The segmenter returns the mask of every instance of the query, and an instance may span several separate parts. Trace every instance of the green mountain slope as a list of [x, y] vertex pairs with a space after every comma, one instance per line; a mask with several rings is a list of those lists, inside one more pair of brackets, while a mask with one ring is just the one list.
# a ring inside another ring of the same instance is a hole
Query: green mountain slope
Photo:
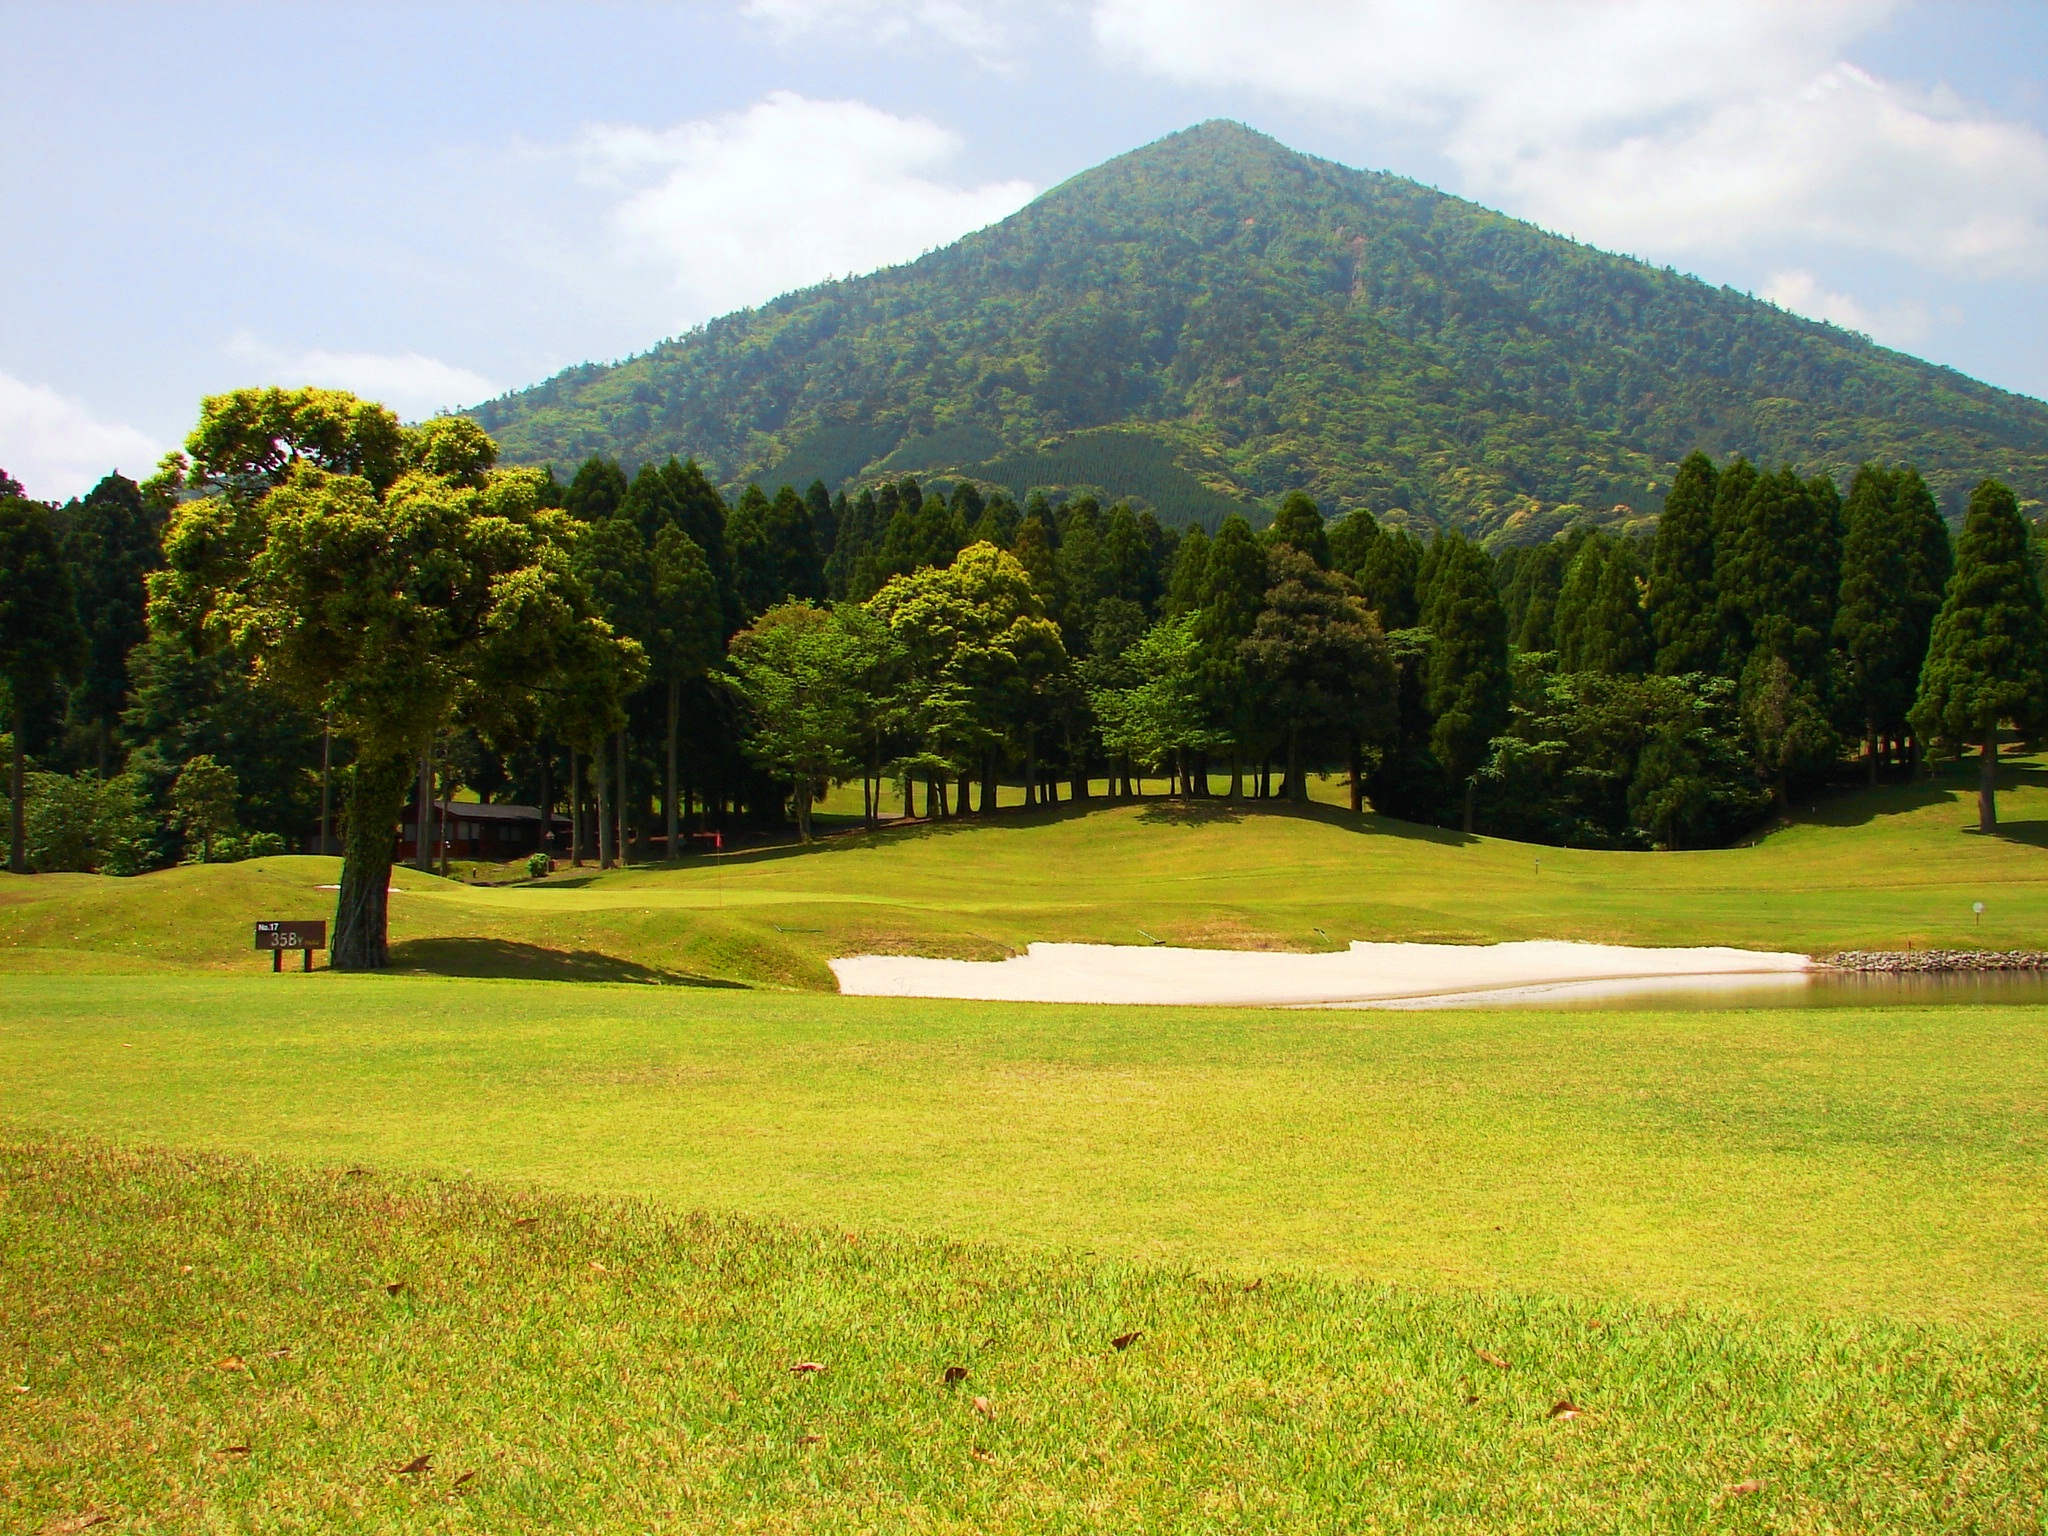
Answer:
[[1695, 279], [1585, 247], [1415, 183], [1306, 157], [1237, 124], [1212, 121], [1075, 176], [1005, 221], [903, 267], [807, 289], [714, 322], [615, 367], [584, 366], [476, 409], [511, 461], [571, 463], [600, 452], [627, 462], [693, 453], [725, 480], [843, 484], [866, 473], [949, 470], [1016, 488], [1088, 485], [1212, 525], [1233, 506], [1306, 486], [1333, 512], [1357, 505], [1421, 526], [1437, 520], [1508, 538], [1537, 536], [1582, 507], [1602, 517], [1656, 508], [1675, 462], [1694, 447], [1840, 472], [1867, 458], [1915, 462], [1953, 511], [1976, 478], [1999, 473], [2029, 500], [2048, 499], [2048, 407]]

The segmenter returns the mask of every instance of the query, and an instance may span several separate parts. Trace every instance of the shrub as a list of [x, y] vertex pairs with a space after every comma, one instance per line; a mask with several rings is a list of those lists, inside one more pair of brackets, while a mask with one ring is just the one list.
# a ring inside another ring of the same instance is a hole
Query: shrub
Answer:
[[[153, 826], [134, 781], [125, 775], [105, 781], [88, 772], [71, 776], [42, 772], [27, 775], [25, 815], [27, 863], [36, 873], [75, 872], [130, 876], [143, 872], [151, 864]], [[11, 809], [4, 796], [0, 796], [0, 859], [5, 857]]]
[[527, 869], [529, 877], [533, 879], [541, 879], [551, 872], [553, 859], [544, 851], [536, 850], [527, 858]]

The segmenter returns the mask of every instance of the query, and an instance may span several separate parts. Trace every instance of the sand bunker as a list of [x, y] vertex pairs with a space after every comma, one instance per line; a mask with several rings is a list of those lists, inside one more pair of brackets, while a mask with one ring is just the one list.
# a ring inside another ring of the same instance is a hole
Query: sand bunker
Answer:
[[1724, 948], [1644, 948], [1551, 941], [1527, 941], [1486, 946], [1355, 942], [1343, 952], [1308, 954], [1034, 942], [1023, 955], [995, 963], [862, 955], [830, 962], [843, 994], [1041, 1002], [1288, 1006], [1427, 1006], [1568, 998], [1685, 987], [1804, 983], [1815, 964], [1805, 955]]

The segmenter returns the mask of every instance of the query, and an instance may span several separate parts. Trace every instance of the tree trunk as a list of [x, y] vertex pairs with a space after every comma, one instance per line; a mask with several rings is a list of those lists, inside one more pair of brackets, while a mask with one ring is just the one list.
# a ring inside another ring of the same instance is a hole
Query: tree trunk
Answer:
[[431, 823], [432, 780], [431, 753], [419, 758], [418, 775], [418, 813], [415, 826], [415, 845], [414, 865], [423, 872], [432, 872], [432, 840]]
[[1230, 776], [1228, 798], [1233, 803], [1241, 801], [1243, 794], [1242, 754], [1237, 745], [1233, 743], [1230, 760]]
[[1867, 788], [1874, 789], [1878, 787], [1879, 736], [1874, 719], [1866, 724], [1865, 750], [1867, 775]]
[[1362, 750], [1359, 741], [1352, 739], [1349, 749], [1349, 777], [1350, 807], [1353, 815], [1362, 814], [1364, 809], [1364, 796]]
[[811, 795], [811, 782], [807, 776], [798, 775], [793, 784], [793, 798], [800, 843], [807, 844], [811, 842], [809, 807]]
[[626, 728], [621, 727], [616, 736], [617, 752], [616, 811], [617, 829], [616, 835], [617, 863], [622, 869], [630, 863], [630, 815], [628, 789], [627, 744]]
[[992, 816], [999, 806], [999, 767], [997, 753], [992, 747], [987, 753], [984, 760], [984, 773], [981, 797], [981, 810], [985, 817]]
[[1027, 726], [1025, 730], [1025, 809], [1034, 809], [1040, 804], [1035, 747], [1035, 727]]
[[1468, 779], [1463, 798], [1463, 831], [1469, 835], [1474, 831], [1474, 803], [1476, 788], [1476, 779]]
[[543, 736], [539, 752], [540, 774], [541, 826], [539, 847], [552, 860], [555, 850], [552, 822], [554, 784], [552, 780], [552, 742]]
[[1305, 777], [1302, 769], [1299, 745], [1299, 722], [1290, 722], [1289, 729], [1287, 770], [1289, 799], [1297, 805], [1306, 803]]
[[321, 777], [320, 840], [319, 853], [324, 856], [331, 855], [333, 851], [332, 830], [331, 770], [332, 764], [332, 739], [331, 726], [323, 726], [323, 753]]
[[12, 723], [12, 750], [10, 766], [10, 822], [9, 871], [19, 875], [27, 874], [25, 818], [25, 784], [24, 713], [18, 707], [14, 712]]
[[609, 743], [600, 736], [596, 752], [592, 753], [591, 758], [597, 829], [597, 861], [600, 870], [608, 870], [613, 867], [613, 828], [608, 787], [609, 776], [608, 751]]
[[913, 776], [906, 771], [901, 780], [903, 810], [902, 819], [908, 821], [915, 818], [914, 790]]
[[666, 753], [666, 789], [664, 800], [666, 858], [673, 862], [678, 856], [679, 821], [677, 799], [678, 769], [678, 729], [680, 698], [680, 680], [673, 678], [669, 682]]
[[388, 969], [388, 890], [395, 859], [393, 828], [402, 815], [413, 764], [408, 756], [396, 754], [382, 759], [359, 757], [350, 771], [343, 860], [329, 967], [345, 972]]
[[1987, 835], [1995, 832], [1997, 827], [1996, 792], [1996, 776], [1998, 741], [1998, 728], [1994, 725], [1986, 731], [1981, 749], [1978, 799], [1979, 805], [1980, 832]]
[[580, 868], [583, 861], [583, 799], [579, 753], [571, 746], [569, 753], [571, 776], [569, 803], [569, 813], [571, 822], [570, 841], [570, 862], [572, 868]]

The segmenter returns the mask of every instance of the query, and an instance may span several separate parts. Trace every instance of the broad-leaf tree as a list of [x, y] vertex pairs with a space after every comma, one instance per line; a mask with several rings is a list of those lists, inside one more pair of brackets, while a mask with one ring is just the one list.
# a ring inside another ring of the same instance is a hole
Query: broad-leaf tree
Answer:
[[1996, 828], [1996, 770], [1999, 727], [2008, 720], [2030, 729], [2041, 720], [2048, 691], [2048, 621], [2044, 621], [2043, 593], [2014, 495], [2003, 483], [1988, 478], [1974, 489], [1956, 553], [1956, 565], [1933, 628], [1912, 718], [1917, 733], [1980, 746], [1979, 829], [1989, 834]]
[[458, 720], [489, 725], [561, 675], [572, 657], [620, 650], [569, 567], [569, 515], [537, 506], [538, 472], [493, 472], [495, 447], [473, 422], [444, 417], [407, 430], [386, 409], [334, 391], [263, 389], [209, 398], [188, 444], [194, 497], [179, 507], [166, 534], [166, 568], [151, 578], [152, 621], [240, 651], [265, 683], [312, 712], [325, 713], [356, 750], [349, 776], [347, 830], [332, 960], [337, 969], [381, 969], [389, 964], [386, 907], [396, 825], [417, 760], [442, 725]]
[[872, 704], [859, 686], [860, 663], [831, 611], [802, 601], [776, 605], [732, 639], [729, 662], [735, 688], [747, 704], [752, 722], [746, 743], [749, 754], [767, 771], [791, 782], [794, 813], [801, 841], [812, 841], [812, 803], [816, 786], [853, 770], [860, 762], [864, 713]]

